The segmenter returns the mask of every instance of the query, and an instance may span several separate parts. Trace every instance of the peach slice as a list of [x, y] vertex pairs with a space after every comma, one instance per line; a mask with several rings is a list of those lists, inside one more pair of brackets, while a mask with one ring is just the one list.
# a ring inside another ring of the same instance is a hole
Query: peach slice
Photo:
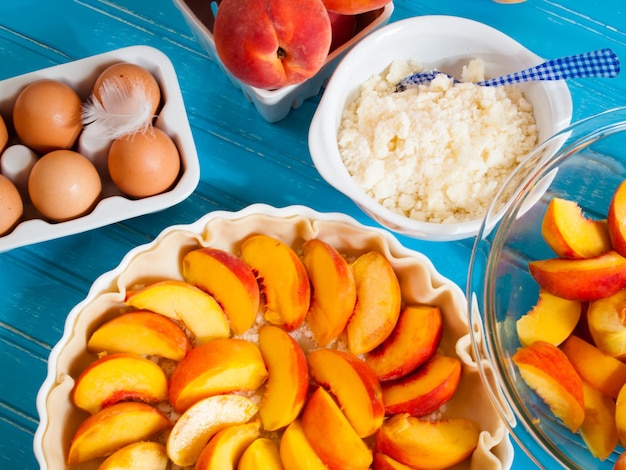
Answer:
[[533, 308], [517, 320], [516, 325], [518, 337], [522, 346], [526, 346], [538, 340], [546, 341], [558, 347], [575, 329], [581, 316], [582, 308], [581, 302], [574, 300], [563, 299], [541, 289], [538, 300]]
[[296, 419], [286, 428], [281, 437], [279, 447], [280, 456], [285, 470], [327, 470], [327, 468], [311, 446], [304, 433], [300, 419]]
[[336, 399], [341, 409], [359, 437], [365, 437], [371, 435], [381, 426], [385, 412], [381, 385], [371, 369], [362, 360], [347, 352], [330, 349], [319, 349], [310, 353], [307, 357], [311, 378], [330, 392]]
[[139, 469], [162, 470], [167, 470], [168, 460], [165, 448], [163, 445], [156, 442], [144, 441], [125, 446], [109, 456], [98, 468], [98, 470], [134, 470]]
[[107, 456], [127, 445], [147, 439], [151, 436], [170, 427], [171, 423], [163, 413], [148, 404], [136, 402], [122, 402], [105, 408], [84, 420], [77, 428], [70, 445], [67, 462], [71, 465], [88, 461], [100, 457]]
[[182, 412], [201, 399], [210, 396], [236, 391], [255, 390], [266, 380], [268, 374], [260, 351], [257, 345], [248, 341], [232, 338], [221, 338], [209, 342], [195, 348], [178, 364], [170, 380], [169, 397], [172, 405], [176, 411]]
[[218, 432], [203, 449], [195, 465], [195, 470], [235, 470], [239, 461], [246, 448], [253, 442], [260, 437], [260, 427], [261, 423], [257, 420], [243, 424], [230, 426]]
[[576, 336], [572, 335], [565, 341], [561, 344], [561, 349], [566, 355], [584, 382], [586, 382], [604, 394], [615, 399], [616, 399], [622, 387], [626, 382], [626, 364], [613, 357], [606, 355], [594, 345]]
[[582, 212], [581, 208], [576, 202], [560, 198], [553, 198], [548, 205], [547, 210], [542, 221], [541, 232], [546, 242], [560, 258], [579, 259], [595, 257], [611, 249], [611, 244], [606, 221], [588, 219]]
[[460, 382], [462, 370], [461, 362], [457, 359], [439, 354], [435, 354], [428, 362], [411, 374], [397, 381], [383, 383], [383, 399], [387, 415], [405, 412], [417, 417], [428, 415], [437, 410], [454, 396]]
[[342, 255], [331, 245], [318, 239], [310, 239], [303, 244], [303, 256], [302, 260], [308, 274], [312, 288], [310, 305], [306, 320], [319, 345], [324, 347], [337, 338], [344, 330], [356, 304], [356, 287], [353, 275], [348, 263]]
[[581, 425], [584, 419], [583, 385], [580, 376], [569, 360], [565, 353], [552, 344], [541, 341], [537, 341], [528, 346], [520, 348], [512, 357], [513, 361], [517, 366], [523, 380], [546, 402], [553, 414], [563, 422], [572, 432], [576, 432]]
[[605, 354], [616, 358], [622, 360], [626, 359], [626, 289], [619, 291], [612, 295], [590, 302], [587, 311], [587, 323], [589, 331], [595, 345]]
[[281, 462], [278, 446], [275, 441], [265, 438], [258, 438], [249, 445], [243, 453], [237, 466], [237, 470], [283, 470], [283, 466]]
[[529, 262], [529, 269], [532, 276], [542, 288], [556, 296], [572, 300], [589, 301], [610, 296], [626, 286], [626, 259], [616, 252], [612, 250], [596, 257], [577, 260], [569, 260], [557, 258]]
[[356, 355], [370, 352], [382, 343], [392, 332], [399, 318], [401, 303], [401, 293], [398, 279], [390, 264], [382, 254], [376, 251], [370, 251], [358, 257], [351, 265], [357, 289], [357, 303], [353, 314], [346, 327], [349, 351]]
[[182, 467], [193, 465], [208, 442], [216, 433], [229, 426], [248, 422], [257, 412], [258, 408], [249, 398], [235, 394], [224, 394], [205, 398], [197, 402], [186, 410], [175, 423], [167, 439], [167, 454], [174, 463]]
[[382, 344], [367, 355], [366, 362], [376, 375], [380, 381], [397, 379], [408, 374], [423, 364], [435, 354], [441, 338], [443, 329], [443, 323], [441, 311], [438, 307], [423, 305], [407, 305], [401, 312], [396, 326], [392, 333]]
[[381, 452], [374, 452], [373, 459], [373, 463], [372, 470], [412, 470], [412, 468], [396, 460]]
[[136, 355], [124, 353], [117, 353], [102, 357], [87, 366], [76, 380], [72, 393], [72, 400], [76, 406], [92, 414], [97, 412], [106, 407], [121, 401], [133, 400], [154, 403], [167, 400], [168, 396], [167, 378], [164, 372], [156, 363]]
[[310, 303], [310, 285], [307, 271], [299, 257], [291, 247], [277, 239], [264, 235], [254, 235], [244, 240], [241, 247], [242, 258], [252, 269], [256, 274], [262, 286], [262, 292], [265, 298], [264, 317], [267, 322], [284, 327], [288, 331], [292, 331], [299, 327], [305, 319]]
[[149, 310], [176, 319], [180, 319], [194, 335], [200, 344], [205, 343], [216, 338], [228, 337], [230, 333], [230, 326], [222, 308], [214, 297], [195, 286], [187, 282], [175, 280], [166, 280], [151, 284], [140, 289], [128, 291], [126, 295], [126, 303], [136, 308]]
[[339, 407], [328, 392], [322, 387], [318, 387], [310, 396], [304, 408], [302, 415], [302, 426], [306, 437], [311, 446], [322, 461], [330, 470], [368, 470], [372, 462], [372, 452], [358, 435]]
[[609, 457], [617, 445], [618, 441], [618, 434], [615, 420], [616, 412], [615, 400], [603, 394], [589, 385], [583, 382], [585, 417], [579, 431], [583, 439], [593, 456], [603, 461]]
[[291, 423], [299, 414], [306, 400], [309, 383], [309, 375], [307, 361], [303, 351], [297, 342], [286, 332], [279, 327], [271, 325], [263, 325], [259, 331], [259, 347], [268, 371], [268, 377], [265, 390], [259, 411], [260, 418], [265, 430], [274, 431], [284, 427]]
[[626, 181], [622, 181], [616, 189], [610, 202], [607, 217], [607, 223], [609, 236], [613, 249], [624, 256], [626, 256]]
[[386, 420], [376, 435], [375, 451], [381, 452], [405, 465], [415, 468], [444, 469], [460, 463], [469, 457], [476, 448], [481, 430], [478, 423], [466, 418], [453, 418], [434, 422], [421, 420], [406, 414], [397, 414]]
[[192, 344], [181, 328], [173, 321], [159, 314], [147, 311], [136, 311], [117, 316], [98, 327], [90, 337], [86, 347], [90, 352], [100, 353], [105, 352], [109, 354], [122, 352], [148, 356], [153, 355], [177, 361], [181, 361], [192, 348]]
[[260, 294], [258, 284], [254, 274], [248, 265], [238, 257], [224, 250], [208, 247], [191, 251], [184, 256], [182, 263], [182, 270], [184, 279], [212, 295], [221, 306], [230, 322], [231, 329], [235, 335], [240, 335], [247, 331], [255, 321], [260, 303]]
[[617, 429], [620, 443], [623, 447], [626, 442], [626, 386], [623, 386], [616, 400], [615, 421]]

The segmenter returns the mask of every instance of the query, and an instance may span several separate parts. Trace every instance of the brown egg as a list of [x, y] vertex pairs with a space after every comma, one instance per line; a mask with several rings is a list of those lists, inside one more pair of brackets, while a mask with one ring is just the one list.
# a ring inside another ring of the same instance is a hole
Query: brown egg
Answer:
[[25, 87], [19, 94], [13, 107], [13, 121], [16, 132], [24, 144], [41, 154], [58, 149], [68, 149], [73, 146], [82, 128], [81, 118], [82, 102], [77, 93], [69, 86], [59, 81], [44, 79], [32, 83]]
[[121, 62], [112, 65], [105, 69], [98, 77], [93, 87], [93, 94], [94, 98], [100, 101], [100, 88], [105, 81], [111, 80], [114, 82], [122, 83], [126, 86], [138, 83], [143, 84], [148, 99], [152, 105], [151, 114], [155, 116], [161, 99], [161, 94], [159, 84], [153, 75], [146, 69], [138, 65], [130, 63]]
[[4, 120], [0, 114], [0, 154], [4, 149], [8, 141], [8, 131]]
[[100, 176], [92, 163], [80, 153], [69, 150], [56, 150], [45, 155], [36, 162], [31, 171], [28, 182], [28, 189], [31, 200], [36, 209], [45, 217], [54, 221], [65, 221], [83, 215], [90, 210], [98, 198], [102, 188]]
[[16, 224], [20, 219], [23, 213], [23, 203], [21, 197], [17, 188], [10, 179], [0, 174], [0, 235], [3, 235], [9, 232]]
[[108, 167], [111, 178], [117, 187], [125, 194], [132, 197], [145, 197], [158, 194], [170, 188], [177, 179], [180, 169], [180, 157], [176, 146], [170, 137], [163, 131], [151, 126], [147, 131], [124, 136], [114, 141], [110, 148], [108, 156]]

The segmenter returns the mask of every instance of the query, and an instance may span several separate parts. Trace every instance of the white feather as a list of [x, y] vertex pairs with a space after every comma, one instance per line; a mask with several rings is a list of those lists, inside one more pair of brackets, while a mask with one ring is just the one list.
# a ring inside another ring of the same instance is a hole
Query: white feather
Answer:
[[119, 79], [112, 79], [104, 81], [99, 90], [100, 101], [92, 95], [89, 101], [84, 104], [81, 117], [85, 131], [91, 135], [101, 139], [114, 140], [125, 135], [145, 131], [151, 123], [153, 117], [151, 113], [151, 105], [142, 82], [130, 82]]

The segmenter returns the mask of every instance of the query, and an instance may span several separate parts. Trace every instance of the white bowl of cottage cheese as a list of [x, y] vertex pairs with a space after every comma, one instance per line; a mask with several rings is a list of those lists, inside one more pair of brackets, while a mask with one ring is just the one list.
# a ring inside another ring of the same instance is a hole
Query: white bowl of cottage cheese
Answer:
[[[513, 171], [538, 145], [570, 124], [572, 113], [572, 99], [565, 81], [539, 81], [501, 87], [482, 87], [471, 83], [538, 65], [544, 60], [499, 30], [475, 21], [453, 16], [421, 16], [391, 23], [364, 39], [343, 59], [330, 79], [311, 124], [309, 135], [309, 147], [315, 167], [328, 182], [351, 199], [377, 222], [393, 231], [423, 240], [446, 241], [468, 238], [476, 235], [486, 212], [502, 184]], [[448, 73], [464, 83], [456, 83], [442, 75], [428, 84], [397, 93], [396, 85], [402, 78], [415, 72], [433, 69]], [[540, 160], [548, 159], [552, 152], [544, 152]]]

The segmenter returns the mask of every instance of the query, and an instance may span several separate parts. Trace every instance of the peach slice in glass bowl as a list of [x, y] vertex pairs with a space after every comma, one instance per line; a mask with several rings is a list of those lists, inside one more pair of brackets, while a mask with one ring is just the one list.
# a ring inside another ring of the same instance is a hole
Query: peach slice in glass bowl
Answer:
[[[455, 395], [429, 419], [464, 418], [476, 421], [481, 429], [476, 448], [459, 468], [501, 469], [510, 467], [513, 459], [513, 449], [505, 427], [482, 385], [477, 365], [473, 359], [465, 298], [461, 289], [439, 273], [425, 255], [405, 248], [388, 231], [363, 225], [341, 213], [320, 213], [303, 206], [276, 208], [257, 203], [237, 212], [215, 211], [190, 224], [166, 228], [153, 242], [132, 249], [115, 269], [104, 274], [95, 281], [86, 298], [68, 314], [63, 336], [50, 353], [48, 374], [38, 394], [37, 407], [41, 421], [34, 440], [35, 453], [42, 469], [65, 469], [70, 442], [78, 426], [88, 415], [74, 406], [70, 397], [79, 374], [98, 357], [86, 349], [89, 337], [103, 322], [119, 315], [120, 309], [124, 310], [126, 293], [135, 287], [165, 280], [183, 281], [183, 258], [189, 252], [205, 248], [224, 250], [240, 257], [242, 242], [253, 234], [274, 237], [292, 248], [299, 256], [303, 257], [303, 244], [310, 239], [322, 240], [334, 248], [350, 262], [365, 252], [375, 251], [381, 254], [394, 270], [404, 303], [429, 305], [440, 309], [443, 329], [437, 352], [457, 359], [462, 367], [461, 379]], [[305, 327], [290, 332], [306, 354], [316, 347]], [[263, 322], [260, 314], [251, 329], [238, 337], [258, 342], [258, 329]], [[94, 459], [79, 468], [96, 468], [101, 459]], [[372, 449], [372, 436], [363, 440]], [[330, 346], [340, 349], [335, 342]]]
[[[574, 225], [576, 218], [564, 203], [552, 204], [557, 199], [573, 202], [580, 208], [580, 216], [605, 225], [614, 194], [626, 177], [626, 108], [615, 108], [576, 122], [550, 138], [522, 163], [500, 191], [509, 191], [510, 198], [496, 197], [474, 243], [467, 285], [468, 309], [472, 310], [471, 323], [474, 349], [484, 381], [513, 437], [536, 463], [546, 469], [559, 464], [565, 468], [610, 469], [624, 448], [614, 436], [603, 435], [615, 418], [603, 421], [602, 432], [578, 432], [572, 432], [564, 423], [572, 424], [572, 411], [559, 420], [544, 400], [546, 389], [528, 386], [521, 368], [516, 365], [516, 354], [528, 341], [529, 333], [545, 331], [560, 337], [550, 340], [544, 335], [543, 340], [555, 345], [550, 352], [563, 357], [554, 350], [563, 351], [585, 383], [593, 380], [575, 360], [572, 349], [594, 353], [594, 373], [613, 387], [599, 387], [614, 396], [624, 383], [617, 374], [610, 379], [608, 369], [601, 365], [604, 361], [626, 371], [619, 359], [598, 351], [600, 337], [590, 337], [584, 320], [590, 320], [583, 307], [594, 303], [587, 298], [602, 291], [590, 271], [580, 277], [584, 282], [578, 285], [574, 296], [567, 295], [570, 301], [579, 301], [580, 319], [573, 332], [569, 314], [562, 308], [560, 317], [539, 314], [532, 328], [523, 327], [521, 336], [518, 321], [537, 305], [540, 294], [539, 278], [533, 277], [528, 263], [577, 253], [590, 259], [613, 259], [616, 243], [605, 246], [591, 238], [576, 240], [584, 231], [595, 232], [596, 225], [587, 223]], [[554, 226], [562, 216], [552, 214], [555, 209], [564, 214], [578, 236], [569, 239], [569, 247], [577, 250], [567, 255], [562, 244], [553, 241]], [[535, 161], [548, 146], [553, 156], [535, 168]], [[494, 210], [498, 207], [507, 206], [499, 223], [494, 222]], [[561, 275], [562, 280], [576, 280], [574, 269]], [[570, 379], [561, 377], [554, 385], [569, 388]], [[594, 243], [603, 252], [610, 251], [609, 255], [597, 255]], [[516, 178], [526, 181], [521, 185], [510, 183]], [[551, 295], [560, 291], [550, 286]], [[587, 255], [583, 249], [594, 248]]]

